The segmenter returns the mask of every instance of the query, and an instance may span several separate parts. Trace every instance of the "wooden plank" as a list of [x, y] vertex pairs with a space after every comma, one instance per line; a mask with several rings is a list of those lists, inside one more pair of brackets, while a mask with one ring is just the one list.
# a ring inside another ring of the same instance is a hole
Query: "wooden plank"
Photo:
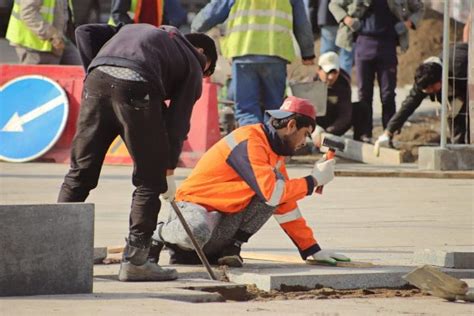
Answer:
[[[300, 257], [288, 255], [278, 255], [265, 253], [245, 252], [245, 251], [241, 253], [242, 258], [246, 259], [276, 262], [289, 263], [304, 264], [315, 265], [328, 266], [328, 264], [321, 263], [311, 259], [307, 259], [305, 263]], [[339, 267], [364, 268], [374, 267], [373, 263], [365, 262], [359, 262], [353, 261], [351, 262], [337, 262], [336, 266]]]
[[107, 248], [107, 252], [110, 254], [117, 253], [122, 253], [124, 249], [124, 246], [108, 246]]
[[[323, 133], [321, 137], [327, 137], [337, 142], [344, 143], [345, 145], [345, 149], [343, 152], [338, 150], [336, 152], [336, 156], [345, 158], [369, 164], [392, 165], [399, 165], [402, 163], [402, 159], [400, 151], [390, 148], [380, 148], [380, 153], [378, 157], [374, 153], [374, 145], [352, 140], [352, 139], [341, 137], [327, 133]], [[322, 147], [321, 149], [322, 151], [327, 150], [326, 148]]]

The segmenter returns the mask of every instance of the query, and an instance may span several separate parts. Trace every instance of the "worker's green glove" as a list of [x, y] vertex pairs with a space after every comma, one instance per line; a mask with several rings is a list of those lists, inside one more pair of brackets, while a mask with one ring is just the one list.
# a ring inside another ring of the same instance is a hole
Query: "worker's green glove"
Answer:
[[332, 265], [336, 265], [337, 261], [350, 262], [350, 258], [347, 257], [341, 254], [333, 252], [329, 250], [321, 250], [311, 256], [314, 260], [325, 264]]

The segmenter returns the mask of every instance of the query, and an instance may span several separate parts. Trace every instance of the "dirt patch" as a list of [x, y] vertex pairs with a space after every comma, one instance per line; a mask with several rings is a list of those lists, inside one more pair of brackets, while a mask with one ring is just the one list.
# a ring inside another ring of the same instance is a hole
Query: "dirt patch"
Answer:
[[419, 289], [409, 286], [398, 289], [388, 289], [384, 288], [370, 289], [340, 290], [336, 290], [331, 288], [321, 288], [301, 290], [297, 291], [292, 287], [278, 291], [274, 290], [269, 292], [260, 290], [254, 285], [247, 285], [248, 299], [250, 301], [262, 301], [285, 300], [297, 300], [334, 299], [357, 298], [381, 298], [404, 297], [413, 297], [430, 296], [429, 294], [421, 292]]
[[[408, 122], [406, 122], [402, 129], [400, 134], [395, 135], [393, 139], [394, 145], [396, 149], [400, 150], [403, 162], [416, 162], [418, 159], [418, 147], [423, 146], [438, 146], [440, 142], [440, 119], [437, 117], [429, 116], [425, 116], [412, 119]], [[382, 126], [376, 126], [373, 131], [375, 140], [382, 132]]]

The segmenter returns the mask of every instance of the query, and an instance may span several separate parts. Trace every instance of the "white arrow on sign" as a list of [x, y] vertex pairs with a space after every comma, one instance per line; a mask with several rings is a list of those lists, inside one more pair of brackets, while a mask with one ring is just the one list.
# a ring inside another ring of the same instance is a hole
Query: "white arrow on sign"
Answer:
[[0, 131], [4, 132], [23, 132], [23, 125], [37, 118], [46, 113], [59, 106], [65, 102], [64, 96], [60, 95], [44, 104], [21, 116], [20, 117], [16, 111]]

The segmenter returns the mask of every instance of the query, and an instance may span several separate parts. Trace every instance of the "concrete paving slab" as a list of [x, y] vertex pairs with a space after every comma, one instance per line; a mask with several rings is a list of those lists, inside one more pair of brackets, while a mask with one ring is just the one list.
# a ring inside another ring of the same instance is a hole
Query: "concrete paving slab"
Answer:
[[437, 170], [474, 170], [474, 146], [470, 145], [452, 145], [446, 148], [436, 147], [419, 147], [419, 154], [418, 165], [420, 169]]
[[0, 205], [0, 296], [88, 293], [92, 293], [94, 226], [94, 204], [69, 203], [67, 204], [16, 205]]
[[[174, 268], [178, 270], [179, 278], [173, 281], [159, 282], [119, 282], [117, 276], [117, 272], [119, 268], [118, 264], [110, 265], [98, 265], [94, 266], [94, 294], [105, 299], [110, 299], [120, 297], [127, 297], [158, 298], [192, 303], [215, 302], [222, 302], [227, 300], [238, 301], [243, 301], [246, 297], [246, 285], [237, 283], [209, 280], [206, 272], [204, 268], [200, 266], [175, 265], [171, 266], [163, 265], [163, 267]], [[215, 269], [216, 275], [221, 275], [220, 270]]]
[[443, 267], [459, 269], [474, 269], [474, 252], [453, 252], [441, 250], [431, 249], [425, 249], [421, 250], [415, 251], [414, 256], [414, 263], [419, 264], [426, 264], [438, 266]]
[[[408, 283], [401, 277], [414, 269], [414, 267], [404, 266], [378, 266], [371, 268], [356, 269], [352, 268], [328, 267], [320, 267], [301, 265], [288, 265], [268, 263], [263, 263], [253, 264], [249, 263], [240, 269], [230, 269], [227, 273], [228, 277], [231, 282], [246, 284], [254, 284], [260, 289], [265, 291], [297, 288], [313, 288], [322, 286], [337, 289], [382, 288], [393, 288], [402, 287]], [[458, 269], [443, 269], [443, 271], [457, 278], [474, 278], [474, 270]]]

